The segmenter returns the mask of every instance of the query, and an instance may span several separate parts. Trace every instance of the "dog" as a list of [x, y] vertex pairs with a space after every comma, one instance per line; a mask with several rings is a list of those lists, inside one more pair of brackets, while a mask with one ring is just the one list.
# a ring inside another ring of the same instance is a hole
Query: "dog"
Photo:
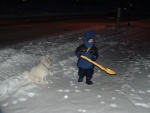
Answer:
[[32, 67], [30, 71], [27, 72], [27, 75], [29, 79], [33, 82], [40, 83], [46, 83], [46, 77], [48, 76], [51, 65], [52, 64], [50, 60], [49, 61], [49, 56], [44, 56], [46, 57], [43, 57], [40, 63], [36, 66]]

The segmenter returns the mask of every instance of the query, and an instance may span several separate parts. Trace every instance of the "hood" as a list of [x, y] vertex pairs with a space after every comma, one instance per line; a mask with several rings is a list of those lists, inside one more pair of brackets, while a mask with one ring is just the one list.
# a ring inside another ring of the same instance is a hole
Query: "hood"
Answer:
[[[91, 31], [89, 31], [85, 33], [84, 38], [84, 44], [87, 48], [91, 48], [94, 44], [96, 39], [95, 38], [95, 33]], [[90, 39], [93, 39], [93, 42], [92, 43], [88, 43], [89, 38]]]

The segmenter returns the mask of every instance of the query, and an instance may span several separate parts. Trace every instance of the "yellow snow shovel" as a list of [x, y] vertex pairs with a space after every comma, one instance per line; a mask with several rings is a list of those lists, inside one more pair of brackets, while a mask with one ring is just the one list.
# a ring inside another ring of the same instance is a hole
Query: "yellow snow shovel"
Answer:
[[87, 60], [95, 65], [101, 69], [109, 74], [114, 75], [117, 73], [115, 72], [114, 71], [107, 68], [105, 68], [97, 63], [88, 58], [88, 57], [81, 55], [81, 58], [83, 58]]

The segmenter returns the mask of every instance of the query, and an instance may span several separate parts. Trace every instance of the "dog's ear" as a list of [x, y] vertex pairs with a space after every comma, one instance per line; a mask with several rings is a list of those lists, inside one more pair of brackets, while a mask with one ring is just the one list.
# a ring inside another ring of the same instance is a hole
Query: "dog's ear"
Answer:
[[45, 60], [45, 58], [47, 57], [43, 56], [42, 56], [41, 60], [42, 58], [41, 63]]
[[49, 55], [45, 55], [47, 56], [43, 56], [41, 62], [42, 63], [47, 60], [49, 61]]
[[47, 58], [49, 58], [49, 55], [44, 56]]

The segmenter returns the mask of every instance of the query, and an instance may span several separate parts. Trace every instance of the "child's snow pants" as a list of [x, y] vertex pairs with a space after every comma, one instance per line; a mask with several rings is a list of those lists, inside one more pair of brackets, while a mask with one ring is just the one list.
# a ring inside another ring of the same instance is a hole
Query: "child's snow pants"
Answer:
[[92, 75], [93, 77], [94, 69], [92, 68], [88, 69], [84, 69], [79, 67], [78, 76], [79, 74], [79, 80], [83, 81], [84, 76], [86, 76], [86, 82], [91, 81]]

